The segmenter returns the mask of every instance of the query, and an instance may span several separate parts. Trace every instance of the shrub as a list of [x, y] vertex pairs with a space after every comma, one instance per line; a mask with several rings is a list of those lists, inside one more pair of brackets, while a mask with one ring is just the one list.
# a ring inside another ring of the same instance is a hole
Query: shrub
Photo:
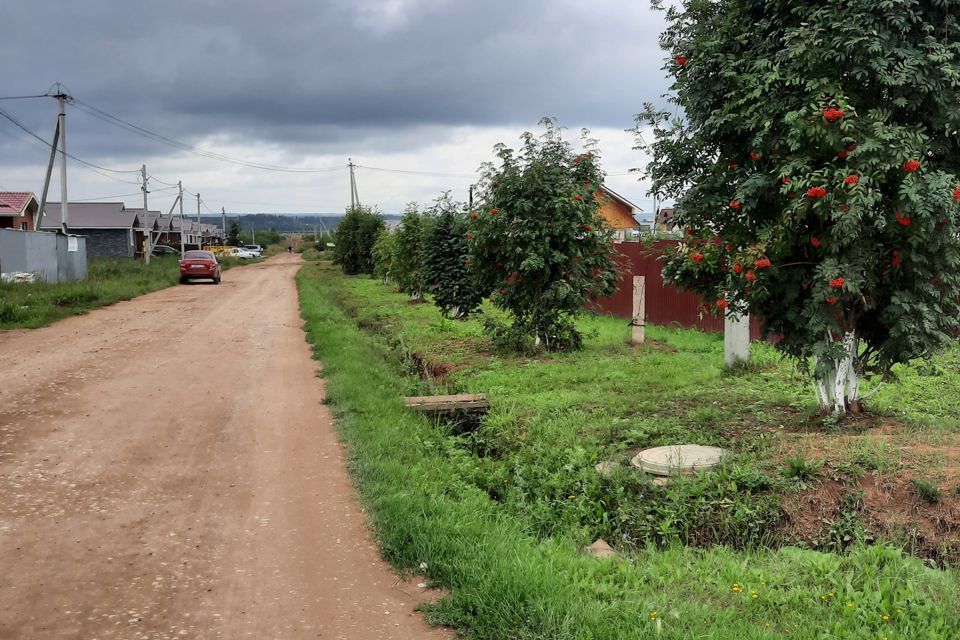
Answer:
[[372, 251], [378, 237], [385, 230], [385, 223], [378, 211], [369, 207], [357, 206], [347, 210], [346, 214], [337, 227], [336, 236], [337, 240], [334, 250], [334, 261], [341, 266], [345, 274], [352, 275], [364, 273], [373, 275], [373, 260]]
[[396, 269], [394, 265], [396, 238], [396, 234], [385, 231], [379, 235], [372, 249], [372, 253], [374, 265], [374, 276], [381, 279], [385, 285], [395, 275]]
[[519, 154], [501, 144], [496, 147], [500, 167], [488, 166], [483, 178], [482, 205], [470, 215], [471, 252], [481, 284], [486, 290], [493, 291], [493, 303], [511, 313], [513, 321], [509, 331], [532, 339], [537, 346], [551, 350], [575, 349], [581, 345], [581, 338], [572, 321], [589, 299], [614, 292], [616, 277], [610, 233], [598, 213], [597, 191], [603, 182], [595, 152], [576, 155], [553, 121], [546, 119], [546, 133], [540, 138], [525, 132]]
[[416, 203], [409, 203], [405, 210], [399, 226], [394, 235], [394, 248], [392, 264], [393, 268], [392, 276], [396, 283], [398, 290], [409, 295], [414, 299], [420, 298], [423, 287], [421, 268], [424, 240], [424, 231], [426, 226], [425, 215], [418, 211]]
[[470, 262], [469, 244], [467, 240], [468, 227], [464, 204], [453, 200], [447, 192], [436, 200], [431, 211], [434, 222], [426, 237], [423, 255], [423, 271], [425, 280], [436, 305], [444, 315], [462, 318], [468, 315], [480, 305], [485, 294]]

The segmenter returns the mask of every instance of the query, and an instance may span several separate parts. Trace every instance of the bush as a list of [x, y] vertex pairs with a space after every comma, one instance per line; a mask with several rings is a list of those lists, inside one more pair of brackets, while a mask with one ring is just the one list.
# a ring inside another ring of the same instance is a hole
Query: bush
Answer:
[[406, 208], [394, 238], [392, 267], [393, 266], [392, 276], [396, 283], [398, 290], [416, 299], [420, 298], [423, 288], [421, 268], [424, 240], [424, 232], [427, 225], [426, 216], [418, 211], [416, 203], [409, 203]]
[[346, 214], [337, 227], [337, 241], [334, 250], [334, 262], [340, 265], [346, 275], [365, 274], [373, 274], [373, 248], [379, 236], [385, 230], [385, 223], [379, 212], [372, 208], [359, 205], [348, 209]]
[[480, 305], [484, 296], [484, 291], [470, 263], [469, 245], [467, 239], [468, 228], [464, 204], [453, 200], [447, 192], [437, 199], [431, 210], [434, 222], [426, 237], [423, 253], [423, 274], [435, 303], [445, 316], [466, 317]]
[[501, 163], [498, 169], [490, 165], [485, 173], [480, 210], [470, 214], [472, 253], [481, 284], [487, 291], [495, 291], [492, 302], [511, 313], [514, 321], [506, 333], [516, 333], [518, 342], [526, 335], [539, 347], [554, 351], [580, 348], [582, 339], [572, 321], [589, 299], [613, 293], [617, 273], [612, 255], [611, 235], [598, 213], [597, 191], [603, 182], [597, 156], [592, 152], [576, 155], [553, 121], [545, 119], [546, 133], [539, 139], [529, 133], [524, 134], [522, 151], [518, 154], [501, 144], [496, 148]]
[[374, 266], [374, 276], [382, 280], [385, 285], [390, 278], [394, 276], [396, 269], [394, 265], [396, 238], [396, 233], [385, 232], [380, 234], [372, 250]]

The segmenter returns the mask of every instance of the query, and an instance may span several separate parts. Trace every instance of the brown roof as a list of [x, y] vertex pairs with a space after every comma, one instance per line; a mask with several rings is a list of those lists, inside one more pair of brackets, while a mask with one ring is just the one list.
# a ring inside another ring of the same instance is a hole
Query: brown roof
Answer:
[[656, 224], [661, 225], [673, 225], [676, 209], [674, 208], [662, 208], [657, 211]]
[[[125, 210], [122, 201], [112, 203], [70, 203], [68, 224], [71, 229], [131, 229], [138, 220], [135, 211]], [[48, 202], [45, 211], [41, 226], [44, 229], [58, 229], [61, 225], [61, 202]]]

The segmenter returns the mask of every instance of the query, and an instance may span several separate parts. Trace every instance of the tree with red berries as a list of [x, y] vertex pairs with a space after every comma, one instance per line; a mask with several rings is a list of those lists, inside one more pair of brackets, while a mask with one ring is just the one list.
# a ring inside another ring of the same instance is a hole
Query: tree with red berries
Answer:
[[511, 327], [493, 326], [494, 334], [518, 349], [572, 350], [580, 347], [583, 340], [573, 321], [590, 299], [614, 292], [617, 272], [613, 258], [612, 233], [598, 214], [597, 192], [603, 180], [596, 151], [576, 154], [554, 121], [545, 119], [546, 131], [540, 138], [525, 132], [519, 153], [501, 144], [496, 147], [499, 165], [487, 164], [481, 186], [481, 205], [468, 217], [472, 259], [482, 290], [491, 291], [493, 303], [511, 313], [513, 320]]
[[947, 2], [849, 0], [842, 3], [773, 0], [689, 1], [666, 10], [668, 28], [660, 38], [674, 82], [670, 99], [682, 108], [682, 117], [649, 106], [638, 118], [638, 128], [652, 126], [655, 138], [642, 146], [654, 158], [648, 169], [655, 193], [676, 200], [679, 220], [694, 234], [668, 259], [663, 273], [671, 282], [704, 295], [713, 307], [725, 300], [732, 312], [757, 315], [783, 352], [812, 367], [820, 406], [837, 413], [860, 410], [860, 381], [865, 374], [889, 374], [893, 365], [942, 352], [957, 335], [960, 291], [960, 138], [960, 4]]

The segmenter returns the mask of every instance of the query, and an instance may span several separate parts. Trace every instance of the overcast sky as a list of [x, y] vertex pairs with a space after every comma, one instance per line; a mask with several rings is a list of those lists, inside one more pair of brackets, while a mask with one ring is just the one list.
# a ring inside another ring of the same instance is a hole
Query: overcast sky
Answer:
[[[452, 175], [424, 175], [357, 169], [360, 200], [393, 214], [410, 201], [427, 202], [449, 188], [463, 201], [480, 163], [493, 159], [494, 143], [516, 144], [523, 130], [537, 130], [541, 116], [556, 116], [575, 142], [583, 126], [600, 140], [604, 169], [615, 174], [646, 164], [627, 129], [645, 101], [657, 101], [668, 85], [656, 39], [664, 23], [646, 0], [279, 0], [200, 0], [130, 4], [107, 0], [59, 1], [5, 2], [0, 55], [4, 69], [0, 97], [41, 94], [59, 80], [78, 101], [67, 109], [68, 152], [107, 169], [134, 170], [146, 162], [150, 175], [200, 193], [206, 206], [231, 212], [340, 212], [349, 204], [348, 157], [360, 166]], [[41, 192], [48, 149], [0, 117], [0, 189]], [[94, 172], [70, 161], [68, 191], [71, 200], [115, 196], [135, 207], [142, 201], [134, 173]], [[257, 163], [283, 167], [333, 169], [314, 173], [273, 172], [226, 163], [183, 151], [126, 131], [91, 113], [91, 107], [197, 148]], [[0, 100], [0, 108], [46, 139], [51, 139], [56, 115], [55, 99]], [[607, 184], [650, 212], [652, 205], [636, 175], [610, 175]], [[169, 208], [176, 194], [154, 181], [150, 208]], [[59, 181], [53, 180], [50, 200], [59, 199]]]

